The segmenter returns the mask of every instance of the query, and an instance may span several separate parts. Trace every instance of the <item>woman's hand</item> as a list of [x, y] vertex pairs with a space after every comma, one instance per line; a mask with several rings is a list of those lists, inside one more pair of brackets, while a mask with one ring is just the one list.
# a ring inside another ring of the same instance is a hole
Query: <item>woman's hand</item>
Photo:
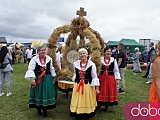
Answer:
[[35, 78], [32, 77], [31, 79], [31, 83], [32, 85], [36, 85]]
[[52, 77], [52, 81], [54, 85], [56, 81], [55, 77]]
[[120, 81], [119, 79], [116, 79], [116, 84], [118, 85]]
[[96, 87], [96, 94], [99, 94], [100, 93], [99, 88], [100, 87]]

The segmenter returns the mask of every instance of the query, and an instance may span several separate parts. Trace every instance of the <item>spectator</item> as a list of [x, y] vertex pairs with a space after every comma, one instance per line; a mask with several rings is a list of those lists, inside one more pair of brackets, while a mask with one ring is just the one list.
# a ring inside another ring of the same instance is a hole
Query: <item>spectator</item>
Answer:
[[147, 84], [152, 82], [152, 66], [154, 61], [158, 55], [158, 44], [155, 45], [155, 50], [152, 51], [150, 58], [150, 65], [149, 74], [149, 78], [147, 82], [146, 81]]
[[117, 54], [117, 50], [116, 47], [113, 47], [112, 52], [111, 58], [112, 57], [116, 58]]
[[26, 48], [24, 48], [26, 47], [22, 48], [22, 53], [25, 65], [26, 63]]
[[120, 81], [121, 87], [119, 89], [118, 93], [120, 94], [124, 94], [125, 92], [125, 81], [124, 76], [126, 68], [126, 55], [124, 51], [124, 46], [121, 42], [120, 44], [119, 42], [118, 47], [119, 52], [117, 58], [119, 70], [121, 79]]
[[135, 54], [133, 56], [133, 74], [136, 75], [137, 75], [137, 73], [141, 72], [141, 68], [139, 60], [140, 57], [139, 48], [135, 48]]
[[11, 72], [13, 69], [10, 63], [12, 61], [12, 57], [10, 51], [6, 48], [8, 47], [4, 46], [1, 48], [0, 61], [0, 96], [2, 96], [5, 94], [1, 91], [3, 90], [3, 85], [6, 78], [7, 95], [5, 96], [9, 96], [11, 95], [10, 88], [10, 82]]
[[130, 50], [128, 46], [125, 51], [126, 55], [126, 59], [127, 61], [130, 53]]
[[11, 54], [12, 52], [12, 47], [9, 46], [9, 44], [7, 44], [7, 47], [10, 52]]
[[15, 48], [13, 46], [12, 51], [12, 65], [14, 65], [15, 64], [16, 56], [15, 52]]
[[37, 48], [33, 48], [32, 51], [32, 57], [36, 56], [37, 52]]
[[[153, 50], [155, 50], [154, 45], [154, 43], [152, 41], [150, 44], [150, 49], [148, 53], [148, 60], [146, 61], [150, 62], [150, 56]], [[146, 74], [143, 76], [141, 77], [146, 78], [147, 78], [148, 74], [149, 76], [150, 63], [149, 63]]]
[[32, 50], [30, 44], [28, 48], [26, 51], [26, 57], [29, 65], [29, 63], [32, 57], [33, 49]]
[[147, 63], [148, 57], [148, 51], [146, 46], [142, 54], [143, 56], [143, 62], [146, 63]]

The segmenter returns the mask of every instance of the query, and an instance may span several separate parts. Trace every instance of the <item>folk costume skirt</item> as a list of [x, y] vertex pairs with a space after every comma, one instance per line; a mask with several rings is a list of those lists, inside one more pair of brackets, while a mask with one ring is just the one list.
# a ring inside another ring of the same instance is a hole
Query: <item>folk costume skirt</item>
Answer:
[[91, 84], [87, 83], [89, 84], [84, 84], [84, 91], [82, 95], [82, 89], [81, 87], [79, 92], [77, 92], [78, 86], [79, 84], [78, 83], [74, 83], [74, 85], [72, 95], [70, 107], [70, 115], [71, 117], [75, 117], [77, 119], [81, 119], [94, 117], [95, 115], [95, 109], [97, 105], [96, 98], [96, 94], [95, 87], [91, 86]]
[[99, 76], [100, 82], [99, 91], [100, 89], [100, 93], [101, 94], [97, 95], [97, 101], [98, 105], [103, 106], [109, 105], [110, 106], [117, 105], [118, 103], [118, 95], [116, 83], [114, 76], [115, 75], [108, 75], [108, 71], [104, 71], [104, 73], [103, 74]]
[[[55, 88], [56, 90], [55, 84], [53, 84], [52, 80], [52, 76], [50, 75], [46, 75], [42, 78], [42, 82], [41, 80], [40, 84], [35, 87], [30, 89], [29, 104], [29, 108], [45, 109], [48, 110], [48, 109], [52, 109], [56, 107], [56, 103], [55, 96], [56, 95], [55, 90], [56, 92]], [[39, 76], [36, 76], [36, 82], [37, 80]]]

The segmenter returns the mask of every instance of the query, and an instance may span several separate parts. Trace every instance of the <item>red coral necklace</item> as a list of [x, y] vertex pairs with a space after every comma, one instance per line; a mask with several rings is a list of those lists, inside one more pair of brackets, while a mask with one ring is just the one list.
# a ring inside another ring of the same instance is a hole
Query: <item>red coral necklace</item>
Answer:
[[85, 70], [87, 66], [88, 62], [88, 59], [85, 65], [86, 66], [82, 66], [82, 62], [80, 60], [80, 66], [82, 70]]
[[110, 62], [110, 58], [109, 57], [108, 62], [106, 62], [106, 58], [104, 56], [104, 61], [107, 66]]
[[46, 55], [42, 61], [42, 58], [40, 57], [39, 56], [40, 62], [43, 66], [46, 62]]

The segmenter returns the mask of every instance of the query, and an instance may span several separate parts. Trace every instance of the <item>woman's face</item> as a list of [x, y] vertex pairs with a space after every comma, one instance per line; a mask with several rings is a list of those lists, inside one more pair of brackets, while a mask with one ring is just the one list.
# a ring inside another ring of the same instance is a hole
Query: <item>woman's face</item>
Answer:
[[106, 57], [110, 57], [112, 53], [111, 50], [112, 49], [109, 49], [105, 51], [104, 56]]
[[80, 60], [86, 60], [88, 55], [87, 54], [86, 52], [82, 51], [79, 53], [79, 56]]
[[39, 51], [40, 52], [38, 52], [40, 56], [45, 56], [46, 54], [46, 47], [42, 47]]

